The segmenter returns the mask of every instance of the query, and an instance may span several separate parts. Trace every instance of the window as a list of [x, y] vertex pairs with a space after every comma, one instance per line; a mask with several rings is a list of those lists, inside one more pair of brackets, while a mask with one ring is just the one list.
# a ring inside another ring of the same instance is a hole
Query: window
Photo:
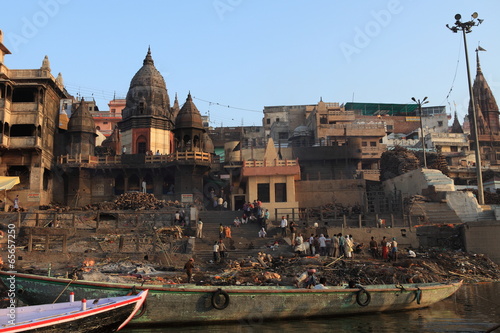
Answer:
[[259, 183], [261, 184], [257, 184], [257, 193], [258, 199], [262, 202], [270, 202], [270, 185], [267, 183]]
[[365, 141], [362, 141], [362, 147], [367, 147], [368, 145], [369, 144]]
[[390, 131], [388, 130], [393, 130], [393, 125], [387, 125], [387, 130]]
[[279, 137], [280, 140], [284, 140], [288, 139], [288, 133], [286, 132], [280, 132], [278, 133]]
[[438, 127], [443, 127], [443, 121], [438, 121]]
[[377, 146], [377, 142], [376, 141], [372, 141], [371, 143], [370, 141], [370, 146], [372, 147], [376, 147]]
[[12, 102], [15, 103], [19, 102], [24, 103], [35, 102], [36, 94], [36, 89], [34, 88], [17, 88], [13, 90]]
[[276, 122], [279, 122], [280, 120], [280, 118], [276, 118]]
[[451, 152], [458, 152], [458, 146], [451, 146], [450, 149]]
[[287, 194], [286, 187], [286, 183], [276, 183], [275, 186], [275, 202], [286, 202], [287, 200]]
[[270, 122], [270, 118], [266, 119], [266, 124], [268, 124], [269, 125], [271, 121]]
[[108, 124], [108, 122], [103, 122], [103, 124]]

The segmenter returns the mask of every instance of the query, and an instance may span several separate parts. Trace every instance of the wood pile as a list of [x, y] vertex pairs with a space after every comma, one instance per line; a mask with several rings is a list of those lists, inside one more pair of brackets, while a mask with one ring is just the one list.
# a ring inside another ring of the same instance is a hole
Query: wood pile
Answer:
[[408, 172], [419, 168], [420, 164], [419, 160], [414, 153], [405, 148], [397, 146], [392, 150], [386, 151], [381, 155], [380, 166], [380, 179], [381, 181], [390, 179]]
[[132, 192], [123, 194], [114, 201], [115, 209], [120, 210], [145, 210], [158, 209], [170, 206], [165, 200], [158, 200], [154, 195], [149, 193], [136, 192]]

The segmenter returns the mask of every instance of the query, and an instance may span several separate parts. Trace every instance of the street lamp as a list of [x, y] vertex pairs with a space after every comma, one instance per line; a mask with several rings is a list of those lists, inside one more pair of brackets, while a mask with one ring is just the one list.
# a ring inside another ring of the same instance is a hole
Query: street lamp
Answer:
[[425, 139], [424, 137], [422, 117], [422, 105], [425, 104], [429, 103], [429, 102], [425, 96], [422, 100], [418, 99], [418, 100], [414, 97], [412, 97], [412, 99], [418, 106], [420, 119], [421, 137], [421, 141], [423, 152], [424, 168], [427, 169], [426, 152]]
[[479, 16], [475, 11], [471, 16], [472, 20], [465, 22], [461, 22], [461, 14], [455, 14], [455, 25], [451, 27], [448, 24], [446, 25], [452, 32], [457, 33], [458, 31], [462, 31], [463, 35], [465, 54], [469, 91], [471, 106], [472, 126], [473, 138], [475, 145], [475, 150], [476, 170], [478, 190], [478, 200], [480, 205], [484, 205], [484, 194], [481, 167], [481, 161], [478, 130], [476, 110], [469, 65], [469, 62], [467, 48], [466, 34], [472, 32], [472, 27], [481, 24], [484, 20], [476, 18]]

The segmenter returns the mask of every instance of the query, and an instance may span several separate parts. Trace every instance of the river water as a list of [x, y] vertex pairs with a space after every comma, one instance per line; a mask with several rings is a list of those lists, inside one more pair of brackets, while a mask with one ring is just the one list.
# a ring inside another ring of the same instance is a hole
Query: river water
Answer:
[[[239, 332], [243, 333], [264, 332], [305, 332], [309, 333], [326, 332], [348, 332], [352, 333], [403, 332], [484, 332], [493, 327], [500, 324], [500, 283], [464, 284], [453, 296], [430, 307], [406, 312], [383, 313], [342, 317], [335, 317], [330, 319], [296, 320], [273, 322], [248, 322], [229, 325], [196, 326], [188, 327], [138, 328], [121, 330], [125, 333], [190, 332]], [[500, 328], [493, 332], [500, 333]]]

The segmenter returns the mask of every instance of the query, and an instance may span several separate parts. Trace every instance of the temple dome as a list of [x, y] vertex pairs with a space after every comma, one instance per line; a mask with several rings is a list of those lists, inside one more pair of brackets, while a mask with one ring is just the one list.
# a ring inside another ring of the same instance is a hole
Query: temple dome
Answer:
[[193, 101], [190, 93], [189, 93], [185, 103], [179, 111], [175, 120], [175, 129], [186, 128], [191, 128], [204, 129], [200, 113]]
[[126, 99], [126, 106], [121, 113], [124, 120], [132, 116], [143, 116], [145, 115], [171, 118], [170, 103], [165, 81], [163, 77], [154, 65], [149, 47], [147, 54], [143, 62], [143, 66], [139, 69], [132, 79]]

